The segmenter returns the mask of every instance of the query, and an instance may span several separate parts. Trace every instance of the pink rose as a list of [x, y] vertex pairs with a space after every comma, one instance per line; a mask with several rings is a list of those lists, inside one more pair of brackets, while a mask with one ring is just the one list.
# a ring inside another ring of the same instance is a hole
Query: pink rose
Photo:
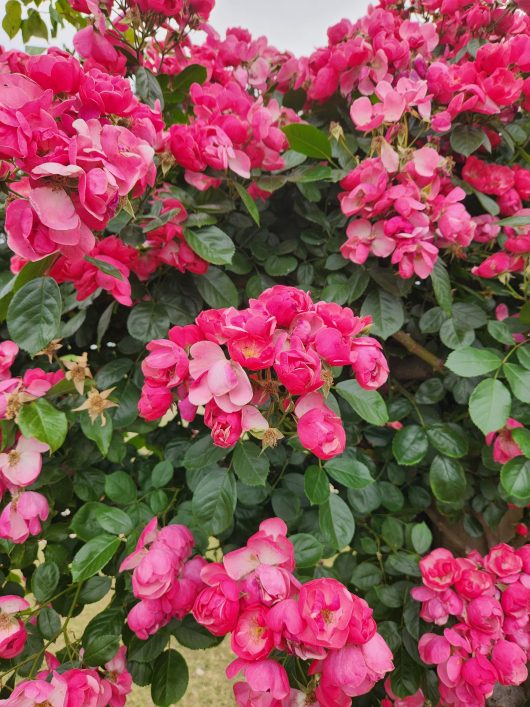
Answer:
[[422, 574], [424, 584], [428, 587], [436, 591], [440, 591], [450, 587], [460, 576], [460, 568], [453, 555], [450, 551], [442, 548], [437, 548], [428, 555], [421, 559], [419, 564]]
[[7, 660], [13, 658], [22, 652], [27, 638], [26, 630], [23, 622], [15, 616], [17, 613], [29, 608], [29, 603], [24, 599], [16, 595], [4, 595], [0, 600], [0, 658]]
[[274, 646], [273, 635], [267, 624], [267, 618], [268, 608], [258, 605], [256, 606], [247, 608], [239, 617], [231, 636], [231, 648], [238, 657], [248, 661], [256, 661], [267, 657]]
[[238, 584], [228, 576], [222, 566], [213, 563], [204, 568], [201, 574], [202, 580], [209, 586], [201, 591], [195, 601], [192, 612], [194, 617], [198, 623], [204, 626], [212, 633], [217, 636], [224, 636], [235, 628], [239, 615], [239, 591]]

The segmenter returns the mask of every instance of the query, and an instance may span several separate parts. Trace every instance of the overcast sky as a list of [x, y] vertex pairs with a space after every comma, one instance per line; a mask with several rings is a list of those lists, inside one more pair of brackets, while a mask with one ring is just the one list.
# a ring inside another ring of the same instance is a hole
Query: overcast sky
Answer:
[[314, 48], [327, 44], [326, 31], [328, 27], [343, 18], [356, 19], [364, 14], [369, 3], [368, 0], [218, 0], [211, 17], [211, 23], [219, 31], [223, 31], [228, 27], [239, 26], [247, 28], [256, 36], [263, 35], [267, 36], [270, 42], [280, 50], [290, 50], [297, 54], [309, 54]]
[[[269, 41], [280, 50], [290, 50], [299, 55], [308, 54], [315, 48], [326, 44], [326, 28], [344, 17], [354, 20], [363, 15], [370, 0], [218, 0], [211, 17], [211, 23], [221, 34], [229, 27], [239, 26], [249, 29], [254, 36], [266, 35]], [[9, 40], [0, 26], [0, 44], [8, 48], [24, 48], [19, 34], [14, 40]], [[54, 43], [71, 45], [72, 32], [66, 31]], [[37, 46], [44, 46], [46, 42], [33, 38], [29, 42]], [[0, 0], [0, 10], [3, 17], [6, 0]], [[43, 3], [38, 7], [41, 13], [47, 5]]]

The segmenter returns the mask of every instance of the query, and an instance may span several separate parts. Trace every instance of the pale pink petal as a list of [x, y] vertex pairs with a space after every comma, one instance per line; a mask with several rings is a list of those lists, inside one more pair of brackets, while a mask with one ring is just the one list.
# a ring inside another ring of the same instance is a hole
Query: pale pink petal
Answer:
[[215, 362], [226, 359], [223, 351], [219, 345], [209, 341], [199, 341], [191, 346], [190, 351], [192, 358], [190, 362], [189, 371], [192, 378], [196, 379], [208, 371]]
[[29, 196], [29, 201], [42, 223], [50, 228], [62, 231], [66, 231], [76, 229], [79, 225], [79, 218], [75, 209], [73, 202], [64, 190], [59, 188], [45, 187], [39, 187], [31, 190]]

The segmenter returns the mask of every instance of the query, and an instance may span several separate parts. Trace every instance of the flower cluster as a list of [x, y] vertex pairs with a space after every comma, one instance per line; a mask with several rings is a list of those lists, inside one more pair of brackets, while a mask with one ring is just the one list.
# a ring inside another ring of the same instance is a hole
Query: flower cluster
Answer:
[[120, 565], [120, 572], [133, 569], [132, 586], [134, 596], [141, 600], [130, 611], [127, 619], [129, 627], [143, 640], [169, 623], [172, 618], [183, 618], [191, 609], [199, 590], [204, 586], [200, 576], [201, 570], [207, 563], [202, 557], [190, 558], [194, 543], [194, 539], [189, 529], [181, 525], [170, 525], [158, 531], [156, 516], [147, 525], [140, 536], [135, 551], [126, 557]]
[[[530, 198], [530, 171], [518, 165], [508, 166], [484, 161], [471, 155], [466, 161], [462, 170], [462, 176], [474, 189], [495, 199], [501, 215], [519, 218], [524, 223], [530, 213], [529, 209], [523, 206]], [[477, 240], [498, 245], [500, 249], [488, 256], [477, 266], [472, 269], [472, 273], [485, 279], [504, 278], [510, 273], [520, 272], [524, 270], [530, 251], [530, 230], [528, 225], [506, 226], [504, 230], [506, 237], [501, 241], [495, 241], [500, 229], [493, 217], [480, 217], [484, 227], [480, 227], [480, 236]]]
[[17, 684], [8, 698], [0, 700], [0, 705], [4, 707], [26, 707], [30, 705], [49, 705], [55, 707], [70, 707], [74, 705], [90, 705], [94, 707], [123, 707], [132, 688], [132, 678], [127, 669], [126, 656], [126, 649], [123, 645], [111, 660], [105, 663], [103, 670], [84, 668], [73, 668], [59, 672], [60, 662], [46, 651], [47, 670], [40, 671], [34, 680], [25, 680]]
[[[12, 194], [6, 209], [6, 229], [10, 250], [26, 260], [36, 260], [58, 251], [70, 259], [78, 259], [91, 250], [95, 243], [93, 231], [102, 231], [128, 196], [143, 193], [156, 177], [153, 159], [158, 127], [155, 114], [135, 98], [126, 79], [111, 76], [97, 69], [84, 70], [76, 59], [58, 50], [51, 50], [47, 55], [27, 57], [24, 74], [2, 74], [1, 133], [0, 158], [8, 160], [25, 176], [8, 184]], [[127, 121], [129, 129], [110, 119], [112, 115]]]
[[381, 143], [381, 156], [365, 160], [340, 182], [344, 190], [339, 196], [343, 213], [347, 216], [354, 216], [347, 226], [347, 240], [341, 247], [342, 256], [362, 265], [371, 254], [381, 258], [391, 256], [391, 262], [398, 265], [400, 277], [407, 278], [415, 275], [424, 279], [432, 272], [440, 248], [451, 248], [457, 250], [470, 244], [476, 225], [462, 203], [466, 193], [459, 187], [455, 187], [447, 174], [447, 161], [432, 147], [428, 146], [406, 152], [401, 162], [398, 152], [382, 138]]
[[[13, 57], [5, 58], [0, 70], [2, 89], [0, 101], [0, 160], [10, 193], [7, 201], [5, 223], [8, 245], [14, 254], [12, 270], [17, 271], [27, 262], [41, 259], [51, 254], [61, 254], [55, 266], [63, 279], [79, 285], [80, 299], [101, 287], [113, 292], [130, 288], [126, 277], [128, 273], [121, 257], [123, 250], [115, 259], [116, 241], [96, 243], [95, 233], [101, 232], [129, 199], [144, 193], [154, 183], [156, 172], [153, 158], [162, 136], [163, 124], [159, 113], [137, 100], [127, 79], [107, 74], [99, 68], [82, 67], [77, 59], [57, 49], [50, 49], [47, 54], [31, 56], [17, 52], [17, 67], [11, 68]], [[129, 261], [133, 261], [137, 250], [121, 244], [127, 251]], [[118, 271], [116, 277], [105, 272], [109, 264]], [[92, 255], [90, 264], [83, 260], [84, 255]]]
[[[266, 105], [261, 97], [256, 100], [236, 81], [231, 81], [224, 85], [209, 83], [203, 85], [195, 84], [191, 87], [190, 97], [193, 108], [193, 119], [189, 125], [176, 124], [170, 127], [170, 148], [175, 161], [184, 168], [186, 181], [201, 190], [220, 185], [217, 179], [202, 174], [208, 168], [218, 171], [229, 169], [240, 176], [249, 179], [251, 169], [273, 170], [281, 168], [285, 165], [280, 153], [287, 149], [287, 139], [279, 127], [283, 114], [276, 100], [270, 100]], [[297, 119], [289, 113], [292, 119]]]
[[244, 310], [232, 308], [202, 311], [193, 325], [172, 327], [167, 339], [151, 341], [147, 346], [149, 354], [141, 364], [145, 379], [139, 406], [141, 415], [148, 420], [158, 419], [168, 411], [176, 394], [182, 419], [192, 421], [199, 406], [204, 406], [204, 421], [212, 431], [212, 437], [217, 446], [230, 447], [245, 433], [250, 432], [262, 439], [265, 446], [273, 444], [295, 427], [302, 445], [320, 458], [328, 459], [341, 453], [345, 446], [345, 433], [339, 416], [325, 402], [325, 396], [333, 383], [332, 367], [348, 365], [353, 368], [359, 385], [370, 390], [380, 387], [387, 380], [388, 368], [379, 343], [375, 339], [362, 335], [372, 321], [369, 317], [359, 318], [349, 309], [333, 303], [313, 302], [309, 294], [296, 288], [278, 285], [265, 291]]
[[[311, 580], [301, 585], [293, 574], [295, 568], [294, 547], [286, 537], [287, 527], [280, 518], [272, 518], [262, 522], [257, 533], [249, 538], [245, 547], [225, 554], [222, 563], [207, 564], [201, 571], [201, 578], [206, 586], [198, 593], [192, 612], [197, 622], [217, 636], [231, 635], [231, 647], [237, 657], [226, 669], [229, 679], [242, 672], [247, 681], [234, 683], [234, 692], [237, 704], [242, 706], [267, 704], [277, 707], [301, 704], [312, 704], [327, 707], [349, 705], [352, 697], [369, 692], [377, 681], [393, 668], [391, 652], [383, 639], [377, 632], [371, 609], [364, 600], [352, 594], [338, 580], [327, 578]], [[311, 663], [308, 670], [308, 683], [304, 691], [290, 687], [287, 672], [281, 663], [270, 657], [274, 650]]]
[[[50, 450], [47, 445], [33, 438], [27, 438], [18, 433], [17, 439], [9, 447], [5, 446], [0, 454], [0, 498], [8, 491], [13, 499], [5, 505], [0, 514], [0, 537], [15, 543], [24, 543], [29, 536], [38, 534], [41, 529], [41, 522], [47, 519], [49, 512], [48, 502], [45, 496], [36, 492], [23, 490], [36, 481], [42, 469], [42, 454]], [[43, 396], [56, 383], [65, 376], [62, 372], [48, 373], [39, 368], [26, 370], [21, 378], [11, 376], [10, 368], [18, 353], [18, 346], [13, 342], [8, 340], [0, 343], [0, 419], [15, 419], [22, 404]]]
[[425, 663], [437, 666], [441, 699], [444, 705], [481, 706], [492, 693], [496, 683], [504, 685], [520, 685], [527, 679], [528, 673], [526, 664], [530, 653], [530, 545], [526, 545], [517, 550], [505, 544], [499, 544], [483, 557], [475, 550], [465, 558], [455, 558], [449, 550], [437, 548], [419, 562], [424, 586], [411, 589], [411, 595], [422, 604], [420, 617], [439, 626], [445, 626], [451, 616], [456, 621], [443, 631], [443, 635], [431, 633], [424, 634], [419, 641], [419, 653]]

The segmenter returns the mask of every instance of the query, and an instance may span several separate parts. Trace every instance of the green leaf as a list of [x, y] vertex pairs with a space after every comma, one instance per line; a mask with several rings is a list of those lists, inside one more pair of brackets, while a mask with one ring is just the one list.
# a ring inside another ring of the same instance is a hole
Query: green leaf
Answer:
[[295, 123], [283, 127], [282, 129], [288, 139], [290, 148], [300, 153], [312, 158], [331, 160], [331, 145], [326, 135], [311, 124]]
[[436, 423], [427, 428], [427, 434], [429, 441], [436, 450], [449, 457], [458, 458], [466, 455], [469, 448], [469, 441], [467, 435], [462, 427], [454, 423]]
[[392, 442], [392, 448], [393, 454], [398, 463], [402, 465], [412, 466], [418, 464], [426, 455], [429, 446], [427, 436], [424, 430], [419, 425], [408, 425], [397, 431]]
[[218, 461], [226, 456], [229, 450], [219, 447], [214, 444], [210, 435], [206, 435], [196, 440], [187, 450], [182, 461], [184, 468], [190, 470], [195, 469], [199, 469], [213, 465]]
[[18, 424], [22, 434], [26, 437], [34, 437], [49, 446], [52, 452], [61, 447], [66, 437], [68, 427], [66, 414], [58, 410], [44, 398], [40, 398], [30, 403], [23, 405], [18, 416]]
[[383, 520], [381, 530], [381, 534], [386, 544], [394, 551], [403, 546], [404, 542], [404, 525], [397, 519], [392, 517], [388, 517]]
[[496, 216], [500, 213], [500, 208], [496, 200], [477, 190], [473, 189], [472, 191], [476, 196], [482, 207], [491, 215]]
[[[359, 266], [350, 266], [350, 271], [347, 277], [341, 273], [335, 273], [328, 276], [326, 282], [326, 287], [322, 290], [321, 295], [322, 300], [339, 304], [351, 303], [355, 301], [365, 292], [370, 280], [368, 273]], [[356, 267], [352, 273], [351, 267]]]
[[133, 361], [128, 358], [119, 358], [109, 362], [99, 369], [95, 377], [95, 380], [98, 390], [104, 390], [117, 384], [123, 380], [132, 367]]
[[354, 452], [347, 450], [345, 453], [326, 462], [324, 466], [325, 470], [334, 480], [348, 488], [355, 489], [362, 489], [374, 482], [368, 467], [356, 458]]
[[0, 292], [0, 321], [5, 320], [7, 313], [8, 306], [12, 299], [14, 294], [24, 286], [28, 282], [45, 274], [51, 266], [56, 258], [56, 254], [52, 254], [36, 262], [28, 262], [15, 277], [11, 278], [8, 283], [4, 286]]
[[138, 96], [142, 101], [152, 107], [154, 107], [156, 100], [160, 101], [162, 110], [164, 107], [164, 96], [160, 85], [155, 75], [148, 69], [142, 66], [140, 66], [136, 71], [136, 92]]
[[201, 296], [208, 305], [213, 308], [220, 308], [233, 306], [237, 307], [239, 299], [237, 289], [229, 277], [223, 272], [217, 268], [210, 267], [207, 272], [199, 276], [195, 276], [194, 281], [198, 291]]
[[519, 363], [526, 369], [530, 370], [530, 346], [522, 346], [517, 349], [517, 358], [519, 359]]
[[293, 543], [294, 547], [296, 566], [300, 568], [309, 567], [314, 567], [322, 557], [324, 549], [322, 545], [314, 536], [307, 533], [299, 533], [289, 537], [289, 540]]
[[523, 457], [519, 456], [512, 459], [502, 466], [500, 478], [503, 489], [510, 495], [518, 499], [526, 500], [530, 498], [530, 460]]
[[72, 578], [74, 582], [79, 582], [89, 578], [96, 574], [105, 567], [115, 554], [121, 543], [119, 538], [106, 534], [102, 534], [92, 539], [81, 548], [75, 555], [73, 559], [71, 568]]
[[421, 555], [427, 552], [431, 546], [432, 542], [432, 532], [425, 522], [421, 522], [414, 525], [411, 531], [411, 538], [412, 544], [416, 552]]
[[84, 649], [83, 660], [88, 666], [94, 666], [103, 665], [115, 656], [120, 646], [120, 636], [109, 634], [99, 634], [89, 635], [86, 641], [83, 636], [82, 644]]
[[193, 251], [207, 262], [218, 265], [226, 265], [231, 263], [235, 252], [235, 247], [233, 242], [228, 235], [216, 226], [207, 226], [196, 231], [188, 228], [184, 228], [184, 235], [186, 241]]
[[36, 600], [40, 603], [45, 603], [53, 596], [59, 582], [60, 572], [58, 567], [55, 562], [47, 562], [37, 566], [32, 576], [31, 584], [31, 588]]
[[441, 258], [438, 258], [430, 275], [436, 300], [438, 304], [445, 313], [449, 315], [452, 313], [452, 307], [453, 299], [450, 280], [447, 270]]
[[161, 630], [151, 636], [146, 641], [133, 636], [128, 646], [127, 653], [127, 659], [143, 663], [151, 663], [162, 653], [168, 642], [169, 636], [166, 630]]
[[438, 454], [433, 460], [430, 467], [429, 478], [431, 488], [434, 495], [439, 501], [450, 503], [458, 501], [462, 499], [465, 493], [466, 487], [466, 477], [461, 463], [453, 459]]
[[182, 646], [194, 650], [202, 650], [217, 646], [223, 639], [223, 637], [214, 636], [204, 627], [197, 623], [191, 614], [187, 614], [180, 624], [175, 627], [173, 634]]
[[159, 339], [165, 337], [169, 328], [170, 324], [168, 313], [166, 307], [153, 301], [148, 301], [137, 304], [130, 312], [127, 319], [127, 330], [132, 337], [142, 342], [146, 343], [154, 339]]
[[123, 281], [124, 277], [118, 268], [105, 261], [96, 258], [85, 254], [84, 258], [86, 261], [92, 264], [99, 270], [105, 274], [121, 281]]
[[530, 371], [516, 364], [510, 363], [505, 363], [503, 367], [503, 371], [507, 379], [513, 394], [521, 401], [525, 403], [530, 403]]
[[[200, 84], [204, 83], [207, 77], [207, 71], [205, 67], [199, 64], [190, 64], [178, 74], [167, 78], [168, 88], [164, 92], [167, 104], [173, 104], [182, 102], [187, 95], [192, 84], [196, 83]], [[163, 79], [167, 80], [164, 75]]]
[[269, 461], [266, 455], [262, 453], [259, 446], [249, 441], [244, 441], [237, 444], [234, 451], [232, 459], [233, 467], [237, 476], [242, 482], [248, 486], [265, 486], [266, 481], [269, 471]]
[[29, 282], [16, 292], [8, 307], [7, 316], [7, 321], [10, 337], [24, 350], [33, 355], [47, 346], [57, 335], [60, 329], [62, 305], [61, 293], [55, 280], [48, 277], [39, 277]]
[[363, 303], [361, 310], [361, 316], [365, 316], [370, 315], [373, 320], [373, 326], [370, 332], [385, 339], [386, 339], [400, 329], [404, 322], [404, 311], [401, 299], [380, 288], [369, 292]]
[[513, 346], [513, 335], [508, 325], [503, 321], [488, 320], [487, 325], [487, 329], [489, 334], [498, 342], [509, 346]]
[[53, 640], [58, 635], [61, 630], [61, 619], [58, 613], [53, 608], [45, 607], [40, 610], [38, 615], [37, 624], [40, 634], [47, 640]]
[[107, 455], [109, 448], [113, 432], [112, 418], [107, 414], [105, 416], [106, 424], [102, 425], [99, 418], [94, 422], [92, 422], [87, 412], [83, 412], [80, 416], [80, 426], [85, 436], [89, 439], [95, 442], [101, 453], [104, 457]]
[[441, 341], [449, 348], [456, 349], [472, 344], [475, 339], [475, 334], [472, 328], [464, 325], [458, 322], [453, 318], [449, 318], [441, 325], [439, 333]]
[[337, 494], [332, 494], [326, 502], [319, 506], [319, 523], [322, 534], [326, 542], [336, 550], [341, 550], [351, 542], [355, 531], [355, 523], [353, 515], [345, 502]]
[[30, 9], [28, 13], [28, 18], [22, 21], [21, 25], [22, 31], [22, 37], [25, 44], [32, 37], [38, 37], [48, 41], [48, 29], [39, 12], [34, 9]]
[[[515, 227], [524, 226], [530, 225], [530, 216], [513, 216], [507, 217], [502, 219], [497, 222], [497, 224], [504, 227], [505, 226]], [[526, 143], [526, 137], [525, 140]]]
[[260, 226], [260, 215], [255, 201], [250, 195], [245, 187], [241, 184], [237, 182], [234, 182], [234, 185], [246, 209], [253, 220], [257, 226]]
[[188, 668], [185, 659], [177, 651], [170, 649], [159, 655], [154, 664], [153, 677], [153, 681], [151, 687], [151, 696], [154, 703], [161, 707], [169, 707], [180, 700], [185, 693], [188, 685], [189, 677]]
[[450, 134], [450, 143], [453, 150], [458, 153], [468, 157], [482, 146], [484, 141], [485, 135], [482, 129], [471, 125], [460, 125], [458, 124], [452, 127]]
[[105, 477], [105, 494], [110, 500], [120, 505], [128, 505], [136, 500], [137, 492], [136, 486], [133, 480], [129, 474], [123, 471], [117, 471]]
[[497, 353], [487, 349], [480, 349], [469, 346], [465, 346], [450, 353], [445, 364], [447, 368], [462, 377], [476, 377], [497, 369], [502, 364], [502, 359]]
[[520, 448], [525, 457], [530, 458], [530, 430], [523, 428], [515, 428], [511, 433], [513, 438]]
[[361, 562], [354, 570], [351, 579], [351, 583], [359, 589], [365, 591], [379, 584], [382, 580], [382, 574], [380, 568], [369, 562]]
[[156, 488], [162, 488], [168, 485], [172, 479], [174, 471], [173, 466], [169, 461], [165, 460], [156, 464], [151, 473], [151, 483]]
[[340, 383], [336, 385], [336, 391], [355, 411], [361, 418], [374, 425], [385, 425], [389, 419], [388, 413], [385, 402], [381, 396], [377, 391], [367, 390], [363, 389], [355, 380], [348, 380]]
[[224, 470], [212, 471], [201, 480], [194, 491], [192, 502], [192, 509], [193, 515], [201, 526], [209, 533], [217, 535], [229, 528], [232, 522], [237, 500], [237, 492], [235, 479], [233, 474]]
[[500, 381], [493, 379], [486, 379], [477, 385], [470, 397], [469, 404], [469, 411], [472, 420], [484, 434], [501, 429], [505, 424], [509, 416], [511, 408], [511, 397], [509, 392], [505, 386]]
[[329, 481], [325, 472], [318, 465], [311, 465], [305, 470], [304, 477], [304, 491], [307, 498], [308, 498], [312, 505], [319, 505], [327, 501], [330, 494]]
[[98, 508], [97, 515], [97, 522], [102, 529], [113, 535], [127, 535], [133, 530], [134, 526], [132, 521], [129, 515], [120, 509], [101, 504]]
[[18, 0], [8, 0], [5, 6], [5, 13], [2, 22], [2, 27], [11, 40], [18, 32], [21, 26], [21, 6]]
[[79, 603], [84, 604], [95, 603], [101, 600], [110, 590], [112, 581], [110, 577], [102, 576], [94, 576], [87, 580], [82, 587], [79, 594]]
[[293, 256], [288, 255], [280, 256], [272, 254], [265, 260], [264, 267], [267, 274], [272, 277], [283, 277], [294, 271], [298, 265], [298, 260]]

